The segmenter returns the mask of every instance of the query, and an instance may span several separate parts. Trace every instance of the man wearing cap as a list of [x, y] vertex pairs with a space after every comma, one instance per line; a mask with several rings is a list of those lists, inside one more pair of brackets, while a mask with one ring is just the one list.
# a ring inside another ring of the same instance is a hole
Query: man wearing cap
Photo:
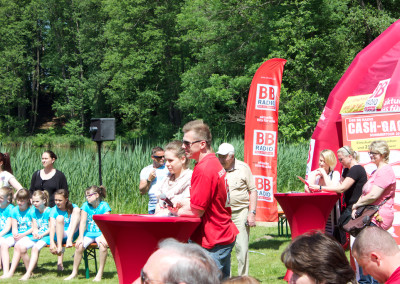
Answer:
[[231, 201], [232, 220], [239, 230], [239, 233], [236, 238], [235, 246], [238, 263], [238, 275], [248, 275], [249, 266], [248, 253], [249, 235], [250, 229], [248, 228], [256, 226], [255, 221], [257, 198], [257, 192], [253, 176], [249, 167], [245, 162], [235, 159], [235, 151], [233, 146], [228, 143], [224, 143], [219, 146], [217, 153], [218, 157], [221, 164], [227, 172], [226, 176], [229, 188]]
[[142, 196], [148, 193], [149, 197], [148, 210], [148, 214], [154, 214], [156, 209], [157, 199], [155, 193], [162, 181], [167, 175], [169, 171], [165, 165], [164, 150], [160, 147], [157, 146], [152, 149], [152, 153], [151, 158], [153, 161], [152, 165], [147, 166], [141, 170], [140, 175], [140, 180], [139, 189]]

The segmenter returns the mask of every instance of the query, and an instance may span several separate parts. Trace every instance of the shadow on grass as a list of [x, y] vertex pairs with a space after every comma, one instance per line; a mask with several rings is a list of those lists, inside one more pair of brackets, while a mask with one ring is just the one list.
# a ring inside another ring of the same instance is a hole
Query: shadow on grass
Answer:
[[249, 244], [249, 249], [266, 249], [279, 250], [282, 244], [289, 243], [291, 240], [291, 238], [287, 238], [276, 235], [264, 235], [264, 236], [255, 240]]
[[[71, 274], [73, 266], [73, 260], [64, 260], [63, 263], [64, 267], [64, 271], [57, 271], [57, 261], [50, 261], [41, 263], [34, 269], [33, 273], [39, 277], [41, 275], [45, 275], [49, 273], [56, 273], [60, 276], [63, 275], [67, 276]], [[105, 271], [103, 274], [102, 279], [113, 279], [117, 272], [117, 271], [113, 272], [109, 272]], [[95, 277], [97, 272], [96, 273], [94, 262], [89, 264], [90, 279]], [[77, 278], [80, 276], [86, 277], [83, 259], [80, 265]]]

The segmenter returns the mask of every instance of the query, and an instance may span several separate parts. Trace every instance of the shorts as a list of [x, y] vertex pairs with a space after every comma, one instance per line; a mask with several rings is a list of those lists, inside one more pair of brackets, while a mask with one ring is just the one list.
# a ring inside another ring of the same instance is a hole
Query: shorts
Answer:
[[96, 242], [98, 247], [100, 246], [99, 244], [99, 240], [100, 236], [95, 238], [84, 236], [83, 241], [83, 245], [85, 249], [92, 243]]
[[13, 236], [9, 236], [11, 237], [4, 238], [4, 241], [3, 239], [2, 243], [6, 243], [8, 246], [9, 247], [13, 247], [15, 244], [15, 240]]

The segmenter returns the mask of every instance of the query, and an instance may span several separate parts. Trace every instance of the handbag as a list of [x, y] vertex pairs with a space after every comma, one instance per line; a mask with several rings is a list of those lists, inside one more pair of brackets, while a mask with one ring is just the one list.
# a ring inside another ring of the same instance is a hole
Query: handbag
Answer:
[[379, 205], [367, 205], [357, 208], [356, 213], [355, 219], [352, 219], [347, 222], [347, 224], [343, 225], [343, 230], [350, 233], [353, 237], [356, 237], [361, 231], [363, 229], [371, 224], [371, 221], [373, 217], [379, 209], [388, 199], [387, 197], [386, 199], [382, 201]]
[[335, 225], [333, 233], [334, 238], [343, 246], [343, 248], [347, 247], [349, 240], [349, 235], [343, 230], [343, 226], [348, 223], [351, 219], [351, 212], [349, 209], [345, 209], [340, 215], [340, 216], [338, 220], [337, 225]]

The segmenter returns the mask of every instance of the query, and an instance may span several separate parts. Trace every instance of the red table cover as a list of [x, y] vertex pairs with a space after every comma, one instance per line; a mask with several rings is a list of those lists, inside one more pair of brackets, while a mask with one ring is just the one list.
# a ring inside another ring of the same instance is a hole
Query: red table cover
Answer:
[[[278, 193], [274, 195], [282, 208], [285, 214], [290, 226], [292, 238], [293, 239], [300, 235], [313, 230], [320, 230], [324, 232], [327, 220], [332, 209], [337, 200], [339, 199], [340, 195], [335, 193], [321, 192], [316, 193]], [[288, 270], [284, 278], [287, 282], [290, 280], [292, 273]]]
[[193, 232], [201, 222], [201, 218], [175, 217], [159, 217], [152, 215], [100, 214], [102, 215], [94, 215], [93, 218], [99, 227], [107, 241], [114, 258], [118, 274], [119, 283], [132, 283], [136, 278], [140, 276], [140, 271], [151, 254], [157, 249], [157, 245], [160, 240], [171, 237], [183, 242], [187, 242]]

